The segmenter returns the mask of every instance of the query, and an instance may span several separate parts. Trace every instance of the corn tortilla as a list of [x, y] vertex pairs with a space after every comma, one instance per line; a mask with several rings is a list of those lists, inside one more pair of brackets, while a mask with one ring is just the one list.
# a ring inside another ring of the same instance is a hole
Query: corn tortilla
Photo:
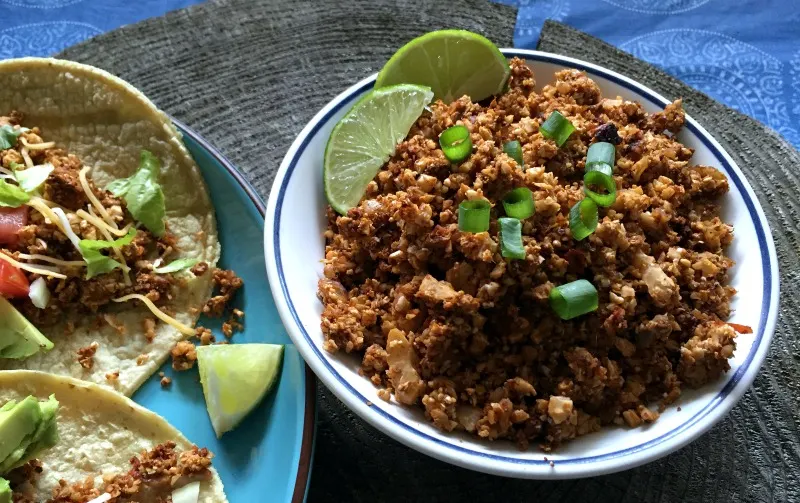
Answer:
[[[37, 482], [35, 500], [44, 501], [51, 497], [53, 488], [58, 486], [60, 478], [72, 483], [85, 480], [89, 476], [96, 476], [96, 487], [103, 487], [101, 474], [120, 474], [130, 470], [130, 458], [167, 441], [174, 441], [180, 451], [191, 449], [192, 443], [160, 416], [143, 408], [120, 394], [103, 387], [71, 378], [33, 371], [0, 371], [0, 405], [12, 400], [21, 400], [31, 395], [43, 401], [54, 394], [59, 403], [57, 421], [60, 439], [57, 445], [37, 456], [45, 469]], [[222, 481], [215, 470], [211, 468], [212, 478], [201, 483], [199, 503], [227, 503]]]
[[[179, 258], [191, 257], [215, 266], [221, 254], [213, 206], [205, 183], [196, 164], [183, 144], [180, 134], [169, 118], [133, 86], [103, 70], [69, 61], [46, 58], [24, 58], [0, 62], [0, 114], [15, 110], [24, 113], [26, 123], [38, 126], [49, 140], [55, 141], [57, 146], [79, 157], [85, 165], [91, 167], [89, 175], [99, 187], [105, 187], [114, 180], [131, 176], [138, 169], [141, 150], [148, 150], [162, 162], [160, 180], [165, 196], [168, 228], [178, 238]], [[129, 396], [149, 378], [167, 358], [174, 344], [186, 337], [173, 327], [159, 322], [154, 341], [146, 341], [143, 321], [151, 313], [137, 302], [122, 305], [115, 314], [115, 324], [124, 326], [124, 334], [105, 323], [100, 329], [88, 319], [65, 319], [61, 325], [43, 328], [41, 332], [56, 344], [53, 350], [22, 360], [0, 360], [0, 370], [19, 369], [40, 370], [90, 381], [116, 390]], [[168, 306], [178, 321], [193, 326], [199, 316], [198, 311], [211, 295], [211, 274], [195, 278], [187, 272], [188, 283]], [[77, 351], [94, 343], [99, 344], [92, 369], [84, 369], [78, 362]], [[119, 372], [118, 380], [108, 381], [105, 375]], [[136, 360], [141, 354], [148, 357], [142, 366]], [[74, 332], [66, 336], [68, 324], [76, 326]]]

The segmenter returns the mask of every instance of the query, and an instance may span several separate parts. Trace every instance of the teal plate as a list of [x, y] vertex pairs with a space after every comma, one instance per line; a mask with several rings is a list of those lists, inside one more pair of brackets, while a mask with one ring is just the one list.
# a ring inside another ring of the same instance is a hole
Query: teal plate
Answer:
[[[175, 121], [184, 136], [185, 144], [199, 166], [207, 184], [215, 207], [222, 252], [220, 267], [234, 270], [246, 283], [234, 303], [245, 312], [244, 330], [233, 336], [231, 343], [260, 342], [286, 344], [281, 378], [276, 390], [235, 430], [217, 439], [209, 421], [196, 367], [187, 372], [173, 372], [168, 361], [161, 370], [174, 380], [170, 389], [162, 389], [156, 374], [133, 397], [137, 403], [163, 416], [197, 445], [209, 448], [215, 455], [213, 462], [224, 483], [226, 495], [231, 503], [276, 502], [300, 503], [305, 500], [310, 474], [315, 426], [315, 379], [287, 335], [275, 307], [266, 276], [263, 247], [264, 204], [251, 186], [223, 156], [191, 129]], [[201, 320], [200, 324], [212, 329], [218, 340], [223, 340], [219, 320]]]

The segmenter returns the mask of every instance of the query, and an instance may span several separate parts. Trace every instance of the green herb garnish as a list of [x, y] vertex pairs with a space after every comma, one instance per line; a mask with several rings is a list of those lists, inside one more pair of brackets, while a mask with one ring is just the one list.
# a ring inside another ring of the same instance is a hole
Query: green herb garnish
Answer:
[[149, 151], [143, 150], [141, 154], [141, 159], [139, 168], [135, 174], [128, 178], [117, 180], [111, 183], [107, 188], [113, 194], [124, 199], [128, 210], [135, 219], [140, 222], [157, 237], [161, 237], [165, 232], [165, 218], [166, 214], [164, 194], [158, 180], [158, 176], [161, 170], [160, 161]]

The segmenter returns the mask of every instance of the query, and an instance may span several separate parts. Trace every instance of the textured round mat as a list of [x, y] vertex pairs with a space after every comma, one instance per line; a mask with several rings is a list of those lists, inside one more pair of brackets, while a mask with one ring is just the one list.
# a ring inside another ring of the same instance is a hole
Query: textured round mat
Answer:
[[[800, 464], [800, 389], [799, 301], [794, 298], [800, 253], [797, 237], [800, 204], [799, 155], [775, 134], [756, 122], [701, 95], [650, 66], [595, 39], [550, 22], [542, 31], [540, 48], [602, 64], [647, 84], [666, 96], [684, 96], [688, 111], [719, 139], [744, 170], [760, 198], [773, 229], [784, 279], [781, 318], [771, 354], [755, 385], [727, 419], [702, 438], [667, 458], [631, 471], [580, 481], [543, 482], [511, 480], [475, 473], [441, 463], [409, 449], [379, 433], [351, 413], [320, 385], [319, 427], [309, 502], [458, 502], [471, 501], [702, 502], [798, 501]], [[113, 31], [67, 50], [60, 56], [103, 67], [138, 86], [162, 108], [200, 132], [236, 164], [266, 199], [276, 170], [293, 138], [320, 107], [349, 85], [379, 68], [398, 46], [417, 35], [437, 28], [458, 27], [480, 32], [502, 46], [510, 46], [516, 16], [513, 9], [477, 0], [456, 0], [450, 2], [370, 0], [343, 2], [327, 1], [231, 0], [211, 2]]]

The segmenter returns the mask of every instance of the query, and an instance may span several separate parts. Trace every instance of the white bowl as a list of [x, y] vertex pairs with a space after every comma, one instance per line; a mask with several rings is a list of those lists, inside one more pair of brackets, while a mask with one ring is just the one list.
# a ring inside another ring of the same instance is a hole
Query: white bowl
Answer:
[[[379, 400], [372, 382], [358, 375], [359, 359], [342, 353], [333, 355], [323, 350], [320, 323], [321, 305], [316, 296], [324, 255], [325, 205], [322, 180], [323, 153], [331, 129], [359, 97], [373, 88], [375, 74], [359, 82], [336, 97], [310, 121], [291, 146], [278, 171], [269, 200], [265, 228], [265, 250], [269, 278], [275, 301], [285, 326], [294, 343], [320, 380], [355, 412], [384, 433], [413, 448], [441, 460], [478, 471], [521, 478], [554, 479], [585, 477], [627, 469], [655, 460], [691, 442], [726, 415], [751, 384], [766, 355], [774, 331], [778, 310], [778, 264], [769, 226], [754, 192], [732, 159], [701, 125], [689, 117], [679, 139], [695, 151], [693, 162], [718, 167], [730, 178], [730, 191], [723, 201], [723, 220], [734, 225], [735, 237], [728, 253], [736, 262], [730, 280], [739, 293], [733, 300], [734, 313], [730, 321], [751, 326], [755, 333], [739, 335], [731, 370], [721, 380], [696, 391], [685, 391], [678, 404], [667, 409], [656, 423], [639, 429], [607, 428], [569, 442], [547, 456], [553, 466], [535, 446], [522, 453], [510, 442], [487, 442], [462, 434], [445, 434], [426, 421], [421, 410]], [[608, 97], [620, 96], [640, 102], [648, 112], [658, 111], [670, 101], [646, 87], [608, 69], [571, 58], [536, 51], [504, 49], [504, 55], [526, 58], [541, 85], [551, 81], [554, 72], [567, 67], [585, 70]]]

